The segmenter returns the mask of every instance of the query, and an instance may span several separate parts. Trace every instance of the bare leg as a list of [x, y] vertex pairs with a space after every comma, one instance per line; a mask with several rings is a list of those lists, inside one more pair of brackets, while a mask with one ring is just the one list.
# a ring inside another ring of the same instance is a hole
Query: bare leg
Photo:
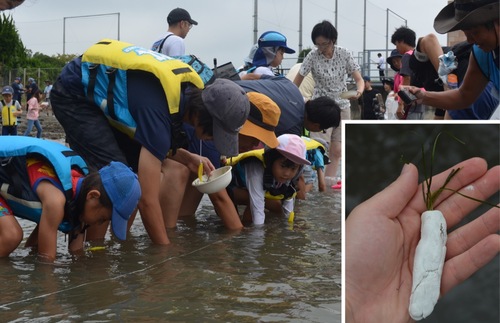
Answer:
[[330, 143], [329, 152], [329, 156], [331, 163], [326, 166], [325, 169], [325, 177], [335, 177], [337, 174], [338, 169], [340, 162], [342, 149], [341, 151], [341, 142], [339, 141], [335, 141]]
[[162, 177], [160, 189], [160, 194], [159, 198], [166, 229], [176, 227], [178, 217], [185, 191], [186, 184], [189, 178], [190, 172], [188, 168], [180, 163], [169, 159], [165, 159], [162, 164]]
[[22, 240], [23, 236], [23, 232], [17, 220], [14, 216], [10, 215], [4, 215], [0, 217], [0, 257], [5, 257], [7, 256], [18, 247]]

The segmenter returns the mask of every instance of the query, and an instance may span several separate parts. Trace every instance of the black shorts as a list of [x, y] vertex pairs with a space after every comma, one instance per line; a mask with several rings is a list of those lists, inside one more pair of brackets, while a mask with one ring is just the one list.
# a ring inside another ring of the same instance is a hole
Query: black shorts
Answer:
[[119, 161], [131, 167], [137, 172], [138, 161], [141, 145], [123, 133], [118, 131], [110, 125], [107, 118], [100, 108], [94, 103], [90, 101], [86, 97], [79, 95], [73, 95], [66, 90], [59, 78], [54, 84], [51, 93], [51, 101], [53, 112], [57, 119], [64, 129], [66, 136], [66, 141], [72, 149], [76, 151], [86, 162], [88, 166], [98, 170], [112, 161]]

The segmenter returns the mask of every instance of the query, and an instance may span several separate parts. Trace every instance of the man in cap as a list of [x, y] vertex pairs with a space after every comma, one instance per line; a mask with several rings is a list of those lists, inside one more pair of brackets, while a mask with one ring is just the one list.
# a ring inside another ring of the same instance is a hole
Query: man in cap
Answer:
[[151, 49], [154, 51], [170, 56], [181, 56], [185, 54], [185, 47], [184, 40], [193, 25], [198, 25], [198, 22], [192, 19], [188, 11], [181, 8], [176, 8], [169, 13], [167, 20], [169, 27], [166, 35], [154, 42]]
[[[424, 92], [417, 88], [411, 86], [410, 91], [415, 94], [422, 104], [448, 109], [464, 109], [476, 101], [491, 80], [493, 87], [498, 94], [500, 87], [499, 58], [499, 0], [456, 0], [442, 9], [435, 19], [434, 27], [437, 32], [442, 34], [457, 30], [462, 30], [467, 38], [468, 43], [474, 43], [467, 70], [462, 83], [458, 89], [444, 92]], [[490, 119], [500, 119], [500, 112], [498, 108], [491, 114]]]
[[[167, 157], [187, 166], [192, 172], [197, 170], [201, 159], [208, 174], [214, 167], [210, 161], [186, 150], [187, 138], [182, 127], [183, 122], [193, 126], [198, 137], [202, 139], [213, 139], [216, 147], [223, 154], [228, 156], [237, 155], [238, 132], [248, 116], [250, 105], [244, 91], [231, 81], [219, 79], [203, 90], [203, 83], [197, 73], [185, 63], [124, 42], [109, 40], [102, 40], [87, 50], [83, 55], [67, 64], [53, 86], [51, 93], [51, 98], [54, 114], [65, 130], [68, 144], [81, 155], [89, 165], [98, 168], [112, 161], [121, 161], [137, 172], [143, 193], [139, 205], [142, 221], [152, 241], [157, 244], [169, 244], [165, 228], [159, 197], [163, 188], [169, 189], [169, 194], [183, 196], [183, 188], [162, 185], [163, 178], [162, 173], [170, 164]], [[185, 182], [184, 173], [178, 173], [178, 181]], [[98, 232], [95, 237], [102, 237], [103, 232]]]
[[13, 89], [13, 100], [18, 101], [20, 104], [21, 102], [21, 97], [23, 92], [23, 88], [21, 82], [21, 77], [16, 77], [14, 81], [11, 85], [11, 86]]

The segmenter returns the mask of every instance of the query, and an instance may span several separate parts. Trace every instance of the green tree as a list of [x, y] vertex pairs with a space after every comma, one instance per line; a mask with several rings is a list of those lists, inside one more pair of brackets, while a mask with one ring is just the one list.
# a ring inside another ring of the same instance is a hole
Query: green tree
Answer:
[[297, 63], [302, 63], [304, 59], [307, 55], [312, 49], [311, 48], [307, 48], [305, 49], [304, 49], [299, 53]]
[[28, 59], [27, 52], [22, 41], [21, 40], [12, 18], [12, 16], [8, 16], [3, 13], [0, 17], [0, 68], [10, 68], [19, 67], [25, 65]]

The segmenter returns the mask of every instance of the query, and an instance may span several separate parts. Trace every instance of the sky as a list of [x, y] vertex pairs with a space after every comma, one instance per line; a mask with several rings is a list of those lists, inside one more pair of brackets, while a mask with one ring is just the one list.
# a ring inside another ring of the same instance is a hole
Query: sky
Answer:
[[[48, 55], [63, 54], [81, 54], [91, 45], [103, 38], [113, 38], [149, 48], [153, 42], [163, 36], [168, 28], [166, 17], [172, 8], [179, 7], [186, 9], [199, 24], [193, 27], [185, 40], [187, 54], [194, 54], [212, 68], [215, 57], [219, 66], [230, 61], [236, 67], [242, 64], [254, 41], [254, 0], [184, 0], [180, 1], [152, 0], [137, 1], [125, 0], [26, 0], [20, 7], [2, 13], [12, 16], [25, 47], [34, 53], [38, 52]], [[338, 0], [337, 20], [336, 24], [339, 36], [337, 44], [349, 50], [358, 58], [363, 49], [373, 50], [369, 58], [375, 62], [377, 52], [386, 48], [388, 28], [389, 42], [389, 51], [393, 48], [389, 37], [395, 29], [405, 23], [420, 36], [435, 32], [433, 28], [433, 21], [438, 12], [446, 5], [446, 0], [366, 0], [366, 27], [364, 27], [364, 0]], [[270, 30], [278, 31], [286, 35], [289, 47], [297, 50], [299, 46], [299, 14], [300, 0], [259, 0], [258, 4], [257, 35]], [[313, 47], [310, 33], [315, 24], [325, 19], [335, 24], [335, 0], [302, 0], [302, 49]], [[297, 60], [297, 54], [286, 54], [282, 67], [291, 67]], [[446, 44], [446, 36], [439, 36], [441, 43]]]

